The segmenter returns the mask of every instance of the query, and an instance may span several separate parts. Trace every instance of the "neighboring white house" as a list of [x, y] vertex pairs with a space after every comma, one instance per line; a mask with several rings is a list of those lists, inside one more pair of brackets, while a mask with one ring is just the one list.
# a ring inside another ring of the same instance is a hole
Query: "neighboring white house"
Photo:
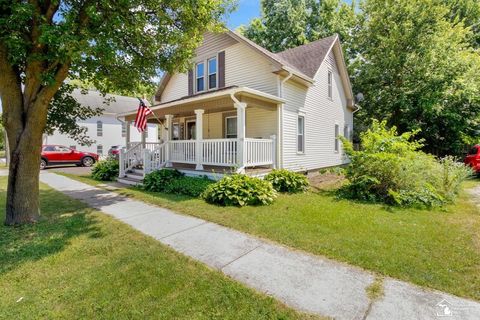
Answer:
[[[97, 153], [100, 155], [106, 156], [110, 147], [115, 146], [127, 147], [125, 143], [127, 132], [130, 131], [130, 139], [140, 141], [142, 135], [130, 123], [130, 130], [127, 130], [126, 123], [118, 119], [116, 114], [136, 109], [140, 103], [137, 98], [115, 95], [106, 95], [104, 98], [98, 91], [90, 91], [86, 94], [82, 94], [80, 90], [73, 90], [72, 95], [78, 103], [93, 108], [104, 108], [103, 115], [83, 120], [79, 120], [78, 124], [87, 128], [87, 133], [90, 139], [96, 142], [90, 146], [82, 146], [77, 142], [66, 135], [62, 134], [57, 131], [51, 136], [44, 135], [43, 144], [54, 144], [63, 145], [85, 151]], [[148, 125], [148, 132], [146, 135], [146, 142], [158, 142], [158, 125], [152, 123]]]
[[[342, 150], [340, 135], [351, 138], [353, 127], [353, 114], [356, 108], [339, 39], [336, 35], [285, 51], [274, 54], [236, 33], [228, 31], [224, 33], [207, 33], [202, 44], [196, 51], [193, 70], [185, 73], [165, 74], [160, 82], [152, 109], [157, 118], [164, 122], [161, 134], [163, 143], [156, 146], [136, 145], [124, 154], [120, 176], [128, 175], [128, 171], [142, 161], [146, 172], [165, 166], [177, 167], [189, 174], [233, 171], [256, 175], [261, 175], [273, 167], [301, 171], [306, 171], [344, 164], [347, 160]], [[145, 148], [149, 150], [142, 158], [132, 162], [132, 156]], [[135, 118], [135, 111], [120, 114], [129, 122]]]

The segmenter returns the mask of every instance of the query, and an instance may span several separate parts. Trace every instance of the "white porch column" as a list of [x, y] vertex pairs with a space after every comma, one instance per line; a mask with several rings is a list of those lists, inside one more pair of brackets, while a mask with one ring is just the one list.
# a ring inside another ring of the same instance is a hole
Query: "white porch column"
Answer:
[[130, 139], [130, 131], [131, 121], [125, 121], [125, 129], [126, 127], [125, 136], [125, 146], [127, 150], [129, 149]]
[[198, 109], [196, 110], [195, 111], [196, 117], [196, 121], [195, 125], [196, 129], [196, 147], [195, 151], [196, 165], [196, 170], [203, 170], [203, 163], [202, 165], [203, 157], [203, 116], [204, 110], [202, 109]]
[[242, 173], [245, 172], [245, 139], [246, 135], [245, 118], [245, 110], [248, 104], [244, 103], [235, 103], [234, 106], [237, 111], [237, 135], [238, 143], [237, 152], [238, 172]]
[[146, 146], [146, 130], [148, 130], [148, 124], [147, 127], [145, 130], [145, 131], [141, 132], [141, 139], [142, 149], [145, 149]]
[[170, 161], [170, 142], [172, 135], [172, 125], [173, 115], [167, 114], [169, 115], [165, 115], [165, 117], [166, 121], [165, 121], [167, 132], [166, 136], [164, 140], [166, 145], [165, 146], [165, 155], [166, 167], [171, 167], [172, 165]]
[[272, 141], [272, 169], [276, 169], [278, 168], [277, 159], [277, 139], [276, 135], [271, 135], [270, 138]]

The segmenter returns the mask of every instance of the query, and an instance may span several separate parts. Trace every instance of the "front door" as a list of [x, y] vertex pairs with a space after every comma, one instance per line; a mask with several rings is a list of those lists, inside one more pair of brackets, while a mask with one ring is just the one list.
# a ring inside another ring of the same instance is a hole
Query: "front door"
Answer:
[[195, 140], [196, 138], [196, 122], [192, 120], [193, 121], [187, 121], [186, 126], [186, 140]]

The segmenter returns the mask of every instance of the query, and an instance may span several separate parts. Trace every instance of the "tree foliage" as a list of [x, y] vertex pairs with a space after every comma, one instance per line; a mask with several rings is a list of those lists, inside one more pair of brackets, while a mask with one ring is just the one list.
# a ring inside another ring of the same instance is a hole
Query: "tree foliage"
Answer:
[[93, 86], [103, 92], [139, 91], [148, 86], [160, 70], [171, 71], [185, 71], [189, 65], [189, 59], [200, 42], [205, 31], [220, 30], [222, 17], [232, 6], [230, 0], [118, 0], [34, 0], [26, 1], [0, 0], [0, 92], [3, 110], [3, 122], [8, 134], [11, 157], [7, 197], [6, 224], [15, 224], [34, 221], [38, 215], [38, 166], [42, 136], [47, 124], [47, 115], [50, 111], [49, 124], [57, 125], [61, 130], [70, 124], [73, 116], [84, 117], [95, 110], [78, 109], [78, 105], [61, 106], [68, 88], [60, 89], [66, 79], [78, 79]]
[[351, 37], [351, 28], [355, 26], [356, 15], [354, 11], [355, 5], [355, 1], [348, 5], [338, 0], [262, 0], [261, 2], [262, 16], [251, 21], [250, 25], [241, 27], [241, 32], [246, 36], [252, 40], [273, 52], [277, 52], [311, 42], [336, 33], [340, 34], [341, 38], [348, 42]]
[[422, 128], [419, 137], [425, 140], [425, 150], [441, 155], [460, 152], [468, 139], [476, 136], [480, 126], [480, 59], [479, 52], [472, 48], [469, 42], [473, 32], [460, 21], [453, 22], [450, 18], [451, 10], [445, 5], [440, 5], [434, 0], [403, 0], [395, 1], [369, 0], [362, 3], [361, 9], [364, 15], [364, 21], [355, 38], [359, 54], [352, 66], [354, 73], [353, 81], [356, 91], [364, 93], [365, 99], [358, 115], [363, 124], [368, 123], [372, 117], [387, 120], [389, 125], [396, 126], [401, 133]]

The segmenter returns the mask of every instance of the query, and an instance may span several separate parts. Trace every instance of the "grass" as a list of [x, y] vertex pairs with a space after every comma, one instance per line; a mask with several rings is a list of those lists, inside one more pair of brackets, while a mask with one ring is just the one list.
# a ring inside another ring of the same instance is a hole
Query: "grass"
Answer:
[[[222, 275], [171, 250], [154, 240], [107, 216], [86, 207], [79, 202], [42, 185], [41, 190], [42, 219], [38, 224], [16, 228], [0, 226], [0, 319], [58, 318], [73, 319], [129, 319], [134, 318], [175, 319], [296, 319], [309, 317], [285, 307], [273, 299], [257, 293]], [[0, 179], [0, 206], [4, 209], [6, 177]]]
[[[427, 210], [392, 208], [377, 204], [369, 204], [337, 199], [331, 192], [313, 192], [291, 195], [281, 195], [273, 205], [262, 207], [227, 208], [210, 205], [201, 200], [182, 196], [146, 192], [133, 188], [125, 188], [117, 191], [123, 194], [140, 200], [204, 219], [316, 254], [323, 255], [376, 272], [382, 276], [389, 276], [462, 296], [480, 300], [480, 215], [478, 209], [470, 203], [466, 194], [462, 194], [456, 204], [439, 209]], [[70, 177], [92, 184], [99, 184], [88, 177]], [[469, 181], [469, 188], [479, 184], [475, 181]]]

